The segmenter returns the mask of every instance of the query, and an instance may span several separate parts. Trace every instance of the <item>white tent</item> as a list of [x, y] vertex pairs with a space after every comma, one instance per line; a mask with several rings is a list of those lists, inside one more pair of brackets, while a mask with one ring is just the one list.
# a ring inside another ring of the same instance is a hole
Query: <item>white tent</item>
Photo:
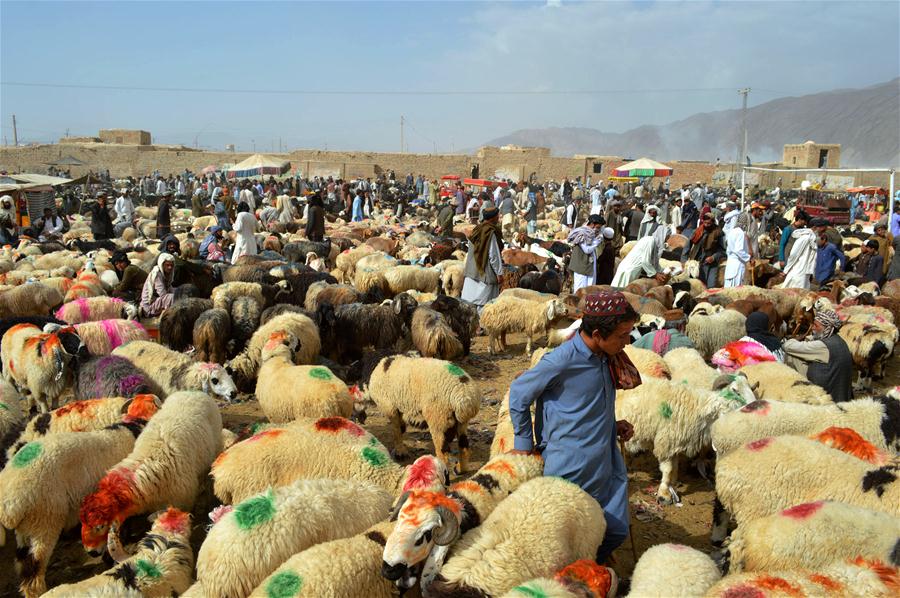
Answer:
[[229, 168], [226, 172], [227, 178], [243, 178], [264, 175], [280, 175], [290, 169], [290, 162], [282, 159], [268, 156], [261, 154], [255, 154]]

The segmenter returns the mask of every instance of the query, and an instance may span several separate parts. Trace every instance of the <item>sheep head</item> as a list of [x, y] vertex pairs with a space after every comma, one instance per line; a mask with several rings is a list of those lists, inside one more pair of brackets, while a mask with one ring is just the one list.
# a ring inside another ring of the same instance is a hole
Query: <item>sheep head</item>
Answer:
[[237, 397], [237, 388], [232, 378], [223, 366], [215, 363], [201, 363], [197, 364], [201, 371], [202, 389], [205, 393], [219, 397], [229, 403], [234, 401]]
[[565, 316], [568, 312], [566, 304], [561, 299], [552, 299], [546, 303], [546, 318], [548, 322], [552, 322], [559, 318]]
[[137, 307], [130, 303], [124, 302], [122, 308], [122, 315], [124, 319], [132, 320], [137, 319], [138, 315]]
[[731, 409], [738, 409], [757, 400], [754, 391], [758, 384], [752, 387], [747, 377], [742, 373], [736, 374], [725, 374], [721, 375], [714, 380], [712, 390], [717, 393], [719, 397], [725, 401]]
[[383, 554], [382, 576], [396, 583], [399, 588], [407, 589], [414, 585], [426, 560], [430, 555], [435, 546], [447, 546], [458, 537], [461, 517], [461, 504], [456, 500], [442, 493], [423, 490], [413, 490], [401, 498], [396, 509], [396, 526], [386, 542]]
[[121, 468], [109, 472], [99, 483], [96, 491], [83, 499], [79, 514], [82, 526], [81, 533], [83, 546], [90, 554], [100, 554], [107, 542], [108, 531], [113, 524], [120, 525], [130, 514], [135, 505], [134, 475], [132, 471]]

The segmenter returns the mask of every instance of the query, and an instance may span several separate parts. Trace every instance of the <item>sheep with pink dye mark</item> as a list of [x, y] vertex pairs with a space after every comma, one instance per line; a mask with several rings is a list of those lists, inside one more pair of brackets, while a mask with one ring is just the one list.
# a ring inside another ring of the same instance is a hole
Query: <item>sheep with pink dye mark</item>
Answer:
[[135, 320], [117, 319], [108, 319], [104, 320], [87, 322], [75, 325], [76, 330], [90, 353], [95, 356], [109, 355], [117, 347], [133, 340], [149, 340], [149, 336], [144, 326]]
[[56, 312], [56, 317], [70, 324], [77, 324], [86, 322], [113, 319], [135, 319], [137, 315], [137, 310], [134, 306], [116, 298], [102, 296], [78, 299], [64, 304]]
[[145, 373], [138, 368], [128, 359], [113, 354], [100, 357], [93, 357], [81, 363], [75, 372], [74, 393], [77, 400], [112, 397], [122, 397], [129, 398], [142, 394], [157, 394], [161, 392]]
[[727, 344], [722, 348], [714, 353], [711, 360], [713, 364], [719, 367], [720, 371], [727, 372], [734, 372], [744, 366], [776, 361], [775, 355], [759, 342], [745, 337]]

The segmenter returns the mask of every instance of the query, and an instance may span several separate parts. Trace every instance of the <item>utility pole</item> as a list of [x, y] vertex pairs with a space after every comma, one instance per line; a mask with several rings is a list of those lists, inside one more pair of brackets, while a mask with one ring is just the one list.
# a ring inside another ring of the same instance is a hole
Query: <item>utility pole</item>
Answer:
[[[743, 161], [747, 158], [748, 146], [747, 111], [748, 95], [752, 88], [747, 87], [738, 91], [742, 96], [742, 131], [743, 135], [742, 150], [738, 164], [743, 164]], [[741, 171], [741, 209], [743, 209], [745, 204], [745, 171], [742, 166]]]
[[18, 145], [17, 130], [16, 117], [13, 113], [12, 117], [12, 121], [14, 140], [14, 146], [17, 147]]
[[401, 114], [400, 121], [400, 153], [404, 153], [404, 118]]

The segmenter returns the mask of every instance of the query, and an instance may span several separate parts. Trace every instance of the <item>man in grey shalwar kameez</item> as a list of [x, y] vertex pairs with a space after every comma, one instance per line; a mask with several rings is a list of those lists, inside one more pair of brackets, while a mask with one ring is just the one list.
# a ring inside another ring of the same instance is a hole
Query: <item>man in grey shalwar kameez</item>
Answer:
[[484, 221], [475, 227], [469, 239], [469, 247], [464, 267], [464, 282], [461, 296], [461, 300], [474, 304], [480, 312], [484, 305], [499, 295], [503, 272], [503, 266], [501, 257], [502, 235], [498, 222], [499, 211], [495, 206], [484, 210], [483, 215]]

